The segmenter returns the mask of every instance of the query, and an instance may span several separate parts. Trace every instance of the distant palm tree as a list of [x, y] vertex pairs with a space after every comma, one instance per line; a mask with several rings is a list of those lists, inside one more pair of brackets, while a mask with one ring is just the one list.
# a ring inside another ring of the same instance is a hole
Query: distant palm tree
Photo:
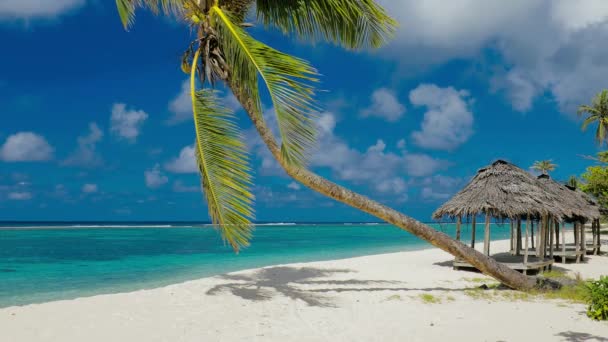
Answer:
[[578, 186], [579, 182], [577, 177], [575, 176], [570, 176], [570, 177], [566, 183], [566, 185], [570, 187], [575, 189], [579, 187]]
[[551, 171], [554, 171], [557, 165], [552, 163], [552, 160], [545, 160], [541, 161], [535, 161], [532, 167], [532, 169], [546, 175]]
[[580, 116], [587, 114], [587, 116], [582, 125], [582, 129], [585, 130], [589, 124], [597, 122], [598, 125], [596, 130], [595, 137], [596, 142], [600, 145], [602, 145], [607, 142], [608, 128], [608, 90], [604, 89], [598, 94], [594, 98], [591, 105], [583, 105], [579, 106], [577, 113]]

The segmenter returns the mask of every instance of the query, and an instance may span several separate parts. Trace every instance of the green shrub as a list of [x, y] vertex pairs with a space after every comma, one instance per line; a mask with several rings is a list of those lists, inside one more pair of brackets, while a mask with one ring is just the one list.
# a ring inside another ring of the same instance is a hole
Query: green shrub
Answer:
[[599, 280], [595, 281], [590, 281], [586, 284], [586, 288], [587, 294], [586, 293], [587, 300], [589, 304], [587, 312], [587, 315], [591, 318], [595, 320], [608, 320], [608, 276], [601, 276]]

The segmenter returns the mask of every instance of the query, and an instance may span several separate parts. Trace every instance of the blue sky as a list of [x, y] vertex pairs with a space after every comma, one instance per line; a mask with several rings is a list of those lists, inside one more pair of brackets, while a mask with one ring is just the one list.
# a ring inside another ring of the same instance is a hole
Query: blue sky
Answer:
[[[608, 68], [608, 46], [598, 43], [608, 37], [608, 4], [604, 1], [464, 1], [382, 1], [402, 24], [393, 42], [379, 51], [350, 52], [328, 45], [297, 42], [276, 32], [253, 29], [255, 37], [281, 50], [308, 59], [323, 75], [319, 100], [323, 110], [319, 117], [319, 147], [313, 157], [311, 167], [320, 174], [422, 220], [429, 220], [432, 211], [468, 181], [478, 168], [503, 157], [527, 169], [535, 160], [552, 159], [559, 166], [552, 176], [560, 181], [583, 172], [590, 163], [578, 155], [597, 153], [592, 131], [582, 133], [575, 106], [589, 101], [604, 86]], [[140, 12], [134, 28], [125, 33], [116, 14], [113, 1], [62, 0], [44, 2], [25, 0], [0, 3], [0, 39], [3, 43], [0, 67], [0, 220], [208, 220], [189, 146], [194, 140], [187, 97], [182, 95], [185, 76], [179, 69], [179, 59], [191, 37], [188, 29], [169, 20]], [[262, 221], [366, 221], [375, 219], [300, 187], [281, 172], [256, 137], [242, 112], [238, 119], [249, 144], [255, 170], [256, 218]], [[234, 106], [234, 99], [226, 94], [227, 105]]]

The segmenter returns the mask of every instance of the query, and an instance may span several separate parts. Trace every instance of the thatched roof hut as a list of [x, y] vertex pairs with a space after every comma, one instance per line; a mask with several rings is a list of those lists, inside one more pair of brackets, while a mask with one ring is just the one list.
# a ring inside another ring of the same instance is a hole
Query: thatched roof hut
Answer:
[[538, 217], [549, 215], [560, 218], [566, 216], [570, 213], [563, 203], [555, 194], [548, 192], [538, 180], [526, 171], [504, 160], [498, 160], [490, 165], [480, 169], [470, 182], [450, 200], [444, 204], [433, 213], [433, 218], [438, 219], [442, 217], [460, 217], [473, 216], [484, 213], [497, 218], [514, 218], [527, 216]]
[[586, 221], [596, 219], [600, 217], [599, 209], [592, 199], [580, 191], [575, 189], [571, 189], [566, 186], [555, 181], [548, 175], [543, 175], [538, 176], [539, 182], [544, 186], [547, 191], [555, 195], [559, 200], [566, 211], [566, 216], [563, 218], [569, 221]]

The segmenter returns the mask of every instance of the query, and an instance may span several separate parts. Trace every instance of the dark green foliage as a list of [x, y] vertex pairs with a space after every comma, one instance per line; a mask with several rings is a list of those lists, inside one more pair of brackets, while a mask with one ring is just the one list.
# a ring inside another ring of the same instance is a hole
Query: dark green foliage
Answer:
[[608, 276], [601, 276], [599, 280], [595, 281], [591, 281], [587, 282], [586, 287], [587, 292], [586, 294], [587, 300], [589, 304], [587, 312], [587, 316], [595, 320], [608, 320]]

